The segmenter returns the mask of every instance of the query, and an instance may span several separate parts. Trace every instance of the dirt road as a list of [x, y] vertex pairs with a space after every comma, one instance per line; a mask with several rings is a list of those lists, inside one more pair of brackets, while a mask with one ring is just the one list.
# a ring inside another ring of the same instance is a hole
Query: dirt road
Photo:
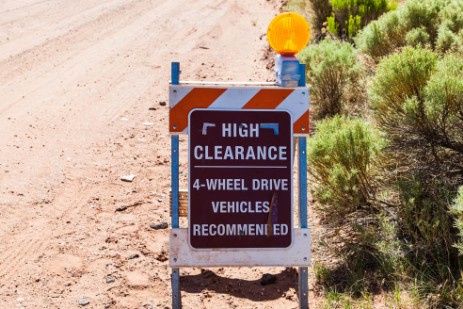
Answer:
[[[165, 308], [170, 307], [170, 271], [167, 265], [167, 229], [154, 230], [150, 225], [169, 221], [170, 141], [167, 131], [167, 88], [170, 77], [170, 61], [180, 61], [184, 80], [263, 81], [273, 78], [262, 58], [267, 45], [264, 34], [269, 21], [278, 11], [277, 1], [151, 0], [2, 0], [0, 6], [0, 308]], [[184, 308], [296, 308], [296, 275], [293, 270], [240, 268], [207, 270], [191, 269], [182, 270], [182, 293]], [[265, 288], [259, 285], [263, 271], [277, 274], [277, 284]], [[130, 174], [137, 175], [133, 182], [122, 182], [119, 177]], [[182, 178], [185, 185], [187, 164], [182, 154]]]

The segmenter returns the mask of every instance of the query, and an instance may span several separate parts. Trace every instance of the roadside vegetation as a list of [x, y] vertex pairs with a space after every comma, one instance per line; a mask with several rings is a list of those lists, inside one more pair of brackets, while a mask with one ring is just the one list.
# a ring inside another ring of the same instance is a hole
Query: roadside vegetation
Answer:
[[372, 308], [375, 295], [385, 295], [390, 308], [463, 308], [463, 28], [463, 0], [410, 0], [406, 1], [358, 0], [311, 0], [305, 2], [312, 28], [312, 43], [297, 56], [307, 66], [307, 81], [311, 88], [311, 107], [316, 129], [308, 143], [308, 164], [317, 215], [326, 229], [335, 232], [324, 240], [324, 245], [333, 257], [332, 262], [315, 264], [317, 290], [324, 294], [327, 308]]

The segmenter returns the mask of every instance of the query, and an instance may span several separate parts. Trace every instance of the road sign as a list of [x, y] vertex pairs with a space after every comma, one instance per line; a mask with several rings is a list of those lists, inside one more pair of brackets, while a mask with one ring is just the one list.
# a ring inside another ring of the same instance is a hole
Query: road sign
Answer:
[[292, 149], [292, 123], [291, 116], [287, 111], [239, 110], [208, 110], [194, 109], [189, 116], [189, 243], [195, 249], [222, 248], [285, 248], [291, 245], [293, 232], [292, 215]]

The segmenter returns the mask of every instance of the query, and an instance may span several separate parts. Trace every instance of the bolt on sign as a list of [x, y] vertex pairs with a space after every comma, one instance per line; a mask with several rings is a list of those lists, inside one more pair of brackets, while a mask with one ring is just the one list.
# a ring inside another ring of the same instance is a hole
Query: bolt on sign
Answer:
[[287, 111], [239, 110], [217, 110], [193, 109], [189, 116], [189, 241], [191, 246], [196, 249], [229, 248], [288, 248], [292, 243], [293, 228], [292, 219], [292, 178], [293, 162], [292, 131], [293, 123], [290, 115]]

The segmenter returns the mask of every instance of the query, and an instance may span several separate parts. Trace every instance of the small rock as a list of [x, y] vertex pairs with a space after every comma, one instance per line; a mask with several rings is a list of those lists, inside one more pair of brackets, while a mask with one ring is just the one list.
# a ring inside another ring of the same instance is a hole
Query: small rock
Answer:
[[160, 223], [154, 223], [150, 225], [150, 229], [151, 228], [155, 230], [163, 229], [167, 229], [168, 227], [168, 223], [166, 222], [162, 222]]
[[119, 211], [124, 211], [129, 207], [126, 205], [121, 206], [117, 207], [115, 211], [121, 212]]
[[166, 101], [161, 101], [159, 102], [160, 106], [166, 106]]
[[115, 277], [111, 275], [108, 275], [105, 277], [106, 283], [112, 283], [116, 281]]
[[156, 256], [155, 259], [161, 262], [164, 262], [168, 260], [168, 255], [166, 251], [164, 250], [162, 250], [161, 253]]
[[274, 275], [266, 273], [266, 274], [263, 275], [261, 280], [260, 283], [263, 286], [275, 283], [277, 281], [277, 277]]
[[90, 304], [90, 299], [87, 297], [83, 297], [79, 299], [78, 304], [81, 306], [85, 306], [89, 304]]
[[133, 254], [128, 257], [128, 260], [139, 258], [141, 256], [137, 253]]
[[152, 111], [156, 111], [156, 108], [154, 107], [149, 107], [148, 110]]
[[125, 182], [132, 182], [136, 176], [136, 175], [131, 174], [129, 175], [121, 176], [120, 179], [121, 180]]

